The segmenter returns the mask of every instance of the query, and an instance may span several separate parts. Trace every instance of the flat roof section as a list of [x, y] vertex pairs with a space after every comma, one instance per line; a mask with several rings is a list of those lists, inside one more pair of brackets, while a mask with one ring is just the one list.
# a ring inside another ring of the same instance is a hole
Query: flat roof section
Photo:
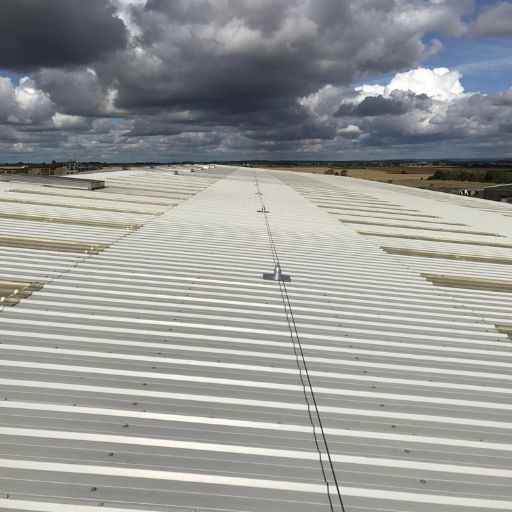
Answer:
[[0, 174], [0, 181], [15, 182], [22, 182], [32, 184], [39, 184], [44, 186], [53, 187], [71, 188], [89, 190], [95, 190], [104, 188], [105, 184], [104, 181], [91, 179], [79, 178], [64, 176], [31, 176], [20, 174]]

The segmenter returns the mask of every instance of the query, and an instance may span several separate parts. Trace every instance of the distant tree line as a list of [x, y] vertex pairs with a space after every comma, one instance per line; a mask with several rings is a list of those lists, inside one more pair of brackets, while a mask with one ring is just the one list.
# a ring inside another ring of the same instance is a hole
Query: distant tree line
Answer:
[[[52, 160], [50, 163], [46, 162], [25, 162], [21, 161], [15, 162], [8, 162], [0, 163], [0, 167], [14, 166], [20, 167], [25, 166], [30, 168], [33, 167], [43, 167], [56, 168], [65, 165], [69, 161], [60, 161]], [[99, 162], [94, 162], [80, 162], [90, 165], [103, 165]]]
[[446, 170], [437, 170], [432, 176], [427, 179], [432, 180], [443, 180], [460, 181], [479, 182], [496, 183], [500, 184], [507, 183], [512, 183], [512, 169], [497, 169], [487, 170], [483, 169], [477, 170], [448, 169]]

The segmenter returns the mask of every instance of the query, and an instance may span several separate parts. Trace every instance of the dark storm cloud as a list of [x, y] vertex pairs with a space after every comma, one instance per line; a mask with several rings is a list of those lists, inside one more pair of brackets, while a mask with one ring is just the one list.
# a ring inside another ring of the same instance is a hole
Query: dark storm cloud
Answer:
[[60, 67], [89, 64], [106, 53], [123, 48], [126, 41], [126, 30], [122, 21], [115, 17], [114, 8], [105, 0], [0, 0], [0, 68], [18, 71], [26, 71], [44, 67]]
[[448, 33], [457, 33], [461, 28], [457, 12], [465, 2], [452, 2], [453, 7], [444, 2], [428, 9], [422, 1], [399, 2], [394, 0], [346, 2], [335, 0], [262, 0], [258, 2], [243, 0], [177, 0], [173, 2], [152, 0], [143, 8], [132, 8], [132, 16], [140, 31], [138, 48], [128, 50], [97, 69], [103, 82], [119, 81], [116, 106], [130, 110], [190, 109], [215, 112], [220, 115], [233, 113], [271, 111], [284, 102], [293, 105], [297, 98], [315, 91], [327, 83], [348, 83], [368, 73], [377, 73], [414, 65], [428, 50], [421, 39], [424, 32], [433, 28]]
[[398, 91], [393, 91], [389, 97], [385, 97], [381, 95], [365, 97], [360, 103], [354, 105], [353, 103], [342, 103], [338, 109], [334, 114], [335, 117], [350, 116], [365, 117], [391, 115], [395, 116], [404, 114], [418, 108], [424, 109], [429, 107], [432, 103], [429, 97], [425, 94], [415, 94], [410, 92]]
[[85, 116], [102, 116], [109, 115], [109, 109], [108, 88], [99, 82], [95, 72], [91, 69], [87, 70], [82, 69], [78, 70], [44, 69], [35, 75], [36, 84], [43, 90], [47, 92], [52, 100], [58, 107], [60, 111], [66, 114]]
[[[134, 4], [125, 11], [134, 29], [130, 45], [124, 50], [104, 59], [94, 67], [97, 74], [97, 87], [116, 90], [113, 106], [128, 116], [136, 116], [127, 137], [173, 137], [175, 133], [216, 129], [224, 134], [226, 146], [234, 142], [227, 134], [228, 127], [255, 144], [290, 139], [293, 145], [309, 139], [332, 140], [336, 132], [335, 123], [320, 123], [298, 104], [300, 98], [318, 90], [327, 83], [348, 83], [365, 75], [413, 65], [431, 51], [422, 41], [423, 32], [434, 30], [455, 35], [463, 30], [459, 15], [470, 5], [466, 0], [457, 0], [428, 6], [421, 0], [399, 0], [344, 2], [333, 0], [178, 0], [172, 1], [150, 0], [145, 4]], [[67, 81], [66, 86], [59, 79], [45, 84], [53, 99], [68, 114], [84, 115], [84, 97], [80, 82]], [[187, 123], [192, 120], [195, 126], [191, 128]]]
[[335, 138], [336, 132], [336, 127], [332, 125], [322, 124], [311, 121], [307, 121], [299, 125], [279, 129], [275, 129], [266, 131], [262, 130], [244, 133], [246, 137], [253, 140], [269, 140], [281, 142], [284, 141], [299, 141], [315, 139], [326, 140]]
[[402, 115], [413, 109], [426, 108], [431, 102], [426, 94], [417, 95], [410, 93], [399, 91], [395, 91], [390, 98], [383, 98], [382, 96], [374, 97], [367, 97], [354, 109], [353, 114], [359, 116], [399, 115]]
[[368, 97], [366, 98], [352, 110], [351, 114], [356, 116], [365, 117], [370, 116], [393, 115], [400, 115], [407, 112], [407, 106], [405, 103], [393, 98], [385, 98], [381, 95], [376, 97]]

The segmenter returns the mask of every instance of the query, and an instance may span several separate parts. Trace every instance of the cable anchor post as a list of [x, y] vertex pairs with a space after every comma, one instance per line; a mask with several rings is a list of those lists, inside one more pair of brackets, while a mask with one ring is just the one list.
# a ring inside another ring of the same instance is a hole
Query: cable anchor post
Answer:
[[286, 275], [282, 273], [281, 268], [279, 263], [277, 264], [276, 264], [273, 272], [271, 273], [264, 273], [263, 275], [263, 279], [266, 280], [274, 281], [291, 282], [291, 279], [289, 275]]

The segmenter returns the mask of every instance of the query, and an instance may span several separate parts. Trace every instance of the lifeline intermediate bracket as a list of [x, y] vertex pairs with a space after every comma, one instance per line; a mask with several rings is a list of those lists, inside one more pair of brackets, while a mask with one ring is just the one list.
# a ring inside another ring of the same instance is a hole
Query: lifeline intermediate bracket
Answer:
[[274, 281], [291, 282], [291, 279], [289, 275], [286, 275], [282, 274], [281, 268], [279, 264], [278, 263], [275, 267], [275, 268], [273, 273], [264, 273], [263, 275], [263, 279], [265, 280]]

